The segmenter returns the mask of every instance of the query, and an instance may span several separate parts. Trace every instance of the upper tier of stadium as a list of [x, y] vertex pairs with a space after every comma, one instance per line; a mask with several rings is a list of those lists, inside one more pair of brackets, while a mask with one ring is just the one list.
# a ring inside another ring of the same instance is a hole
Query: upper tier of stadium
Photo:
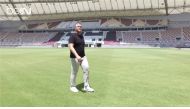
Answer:
[[158, 16], [164, 15], [177, 14], [190, 12], [190, 0], [0, 0], [0, 20], [50, 20], [61, 19], [65, 20], [76, 19], [84, 19], [110, 17], [120, 17], [125, 16], [123, 17], [140, 16], [151, 16], [160, 15]]

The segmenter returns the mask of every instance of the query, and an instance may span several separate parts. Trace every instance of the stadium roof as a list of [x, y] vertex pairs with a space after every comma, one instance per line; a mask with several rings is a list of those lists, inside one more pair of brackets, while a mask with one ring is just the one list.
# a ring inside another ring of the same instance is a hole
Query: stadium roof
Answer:
[[39, 20], [62, 19], [66, 20], [77, 19], [95, 18], [110, 17], [115, 17], [120, 16], [118, 17], [143, 16], [149, 16], [162, 15], [177, 14], [181, 13], [190, 12], [190, 0], [0, 0], [0, 20]]

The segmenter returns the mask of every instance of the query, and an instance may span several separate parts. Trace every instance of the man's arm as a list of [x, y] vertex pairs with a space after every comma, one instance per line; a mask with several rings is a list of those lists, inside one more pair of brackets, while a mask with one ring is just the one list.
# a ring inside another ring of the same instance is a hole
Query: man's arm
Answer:
[[80, 63], [82, 60], [82, 58], [80, 57], [76, 51], [73, 46], [75, 45], [73, 43], [69, 43], [68, 46], [70, 50], [75, 56]]

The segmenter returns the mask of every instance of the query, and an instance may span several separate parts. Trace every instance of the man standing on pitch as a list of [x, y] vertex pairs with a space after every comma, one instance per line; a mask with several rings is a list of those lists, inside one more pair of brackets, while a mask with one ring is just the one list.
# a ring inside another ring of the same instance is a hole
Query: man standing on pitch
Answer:
[[84, 84], [84, 88], [83, 90], [88, 92], [92, 92], [95, 90], [91, 88], [89, 84], [89, 66], [87, 58], [85, 55], [85, 49], [84, 51], [85, 43], [84, 38], [82, 32], [82, 25], [80, 23], [76, 23], [75, 28], [75, 32], [77, 33], [72, 34], [69, 39], [69, 43], [68, 46], [70, 50], [71, 69], [70, 82], [70, 89], [72, 92], [76, 92], [80, 91], [76, 88], [76, 78], [79, 67], [80, 65], [82, 69], [84, 74], [83, 73]]

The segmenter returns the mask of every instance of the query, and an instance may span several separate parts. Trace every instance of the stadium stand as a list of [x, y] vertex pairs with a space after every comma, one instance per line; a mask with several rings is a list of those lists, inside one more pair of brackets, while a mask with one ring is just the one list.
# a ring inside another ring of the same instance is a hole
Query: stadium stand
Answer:
[[22, 42], [23, 45], [31, 45], [29, 44], [34, 45], [38, 45], [36, 44], [40, 45], [44, 42], [48, 41], [50, 38], [48, 33], [23, 33]]
[[[43, 43], [47, 42], [53, 37], [51, 36], [55, 36], [55, 33], [21, 33], [15, 32], [11, 32], [9, 33], [0, 33], [0, 38], [1, 40], [0, 45], [3, 46], [16, 46], [14, 47], [18, 46], [33, 45], [43, 45]], [[46, 45], [48, 45], [47, 43]]]
[[44, 24], [41, 24], [34, 28], [32, 29], [48, 29], [48, 27], [47, 23], [42, 23]]
[[[138, 42], [141, 40], [140, 33], [141, 32], [123, 32], [123, 41], [129, 43], [133, 43]], [[140, 40], [139, 39], [140, 37]]]
[[101, 25], [107, 21], [107, 19], [101, 19]]
[[32, 29], [38, 26], [38, 25], [42, 25], [40, 24], [29, 24], [27, 25], [28, 29]]
[[158, 23], [158, 25], [165, 26], [169, 25], [168, 24], [168, 20], [164, 19], [162, 21], [161, 19]]
[[132, 19], [121, 19], [121, 23], [125, 25], [126, 26], [131, 26], [132, 22]]
[[190, 27], [185, 27], [181, 30], [183, 31], [184, 41], [190, 41]]
[[154, 31], [147, 32], [149, 31], [145, 32], [142, 32], [142, 41], [145, 42], [149, 42], [147, 43], [152, 42], [150, 43], [154, 42], [158, 42], [160, 40], [159, 33], [160, 32]]
[[150, 25], [157, 25], [159, 21], [160, 20], [146, 20], [147, 24]]
[[55, 22], [48, 22], [47, 25], [49, 29], [52, 29], [56, 27], [60, 22], [61, 24], [61, 21], [57, 21]]
[[61, 38], [65, 33], [64, 32], [60, 32], [58, 33], [52, 38], [47, 42], [52, 42], [59, 41]]
[[181, 33], [181, 29], [177, 29], [179, 28], [175, 29], [170, 29], [166, 31], [161, 31], [161, 42], [171, 43], [175, 43], [176, 42], [176, 38], [181, 38], [182, 37]]
[[20, 39], [20, 38], [22, 35], [18, 33], [7, 33], [7, 35], [1, 39], [1, 45], [18, 45], [21, 40]]
[[108, 32], [107, 33], [106, 38], [103, 40], [108, 41], [116, 41], [116, 31], [110, 31]]
[[145, 20], [138, 19], [134, 19], [133, 22], [132, 26], [139, 27], [144, 27], [146, 25]]
[[84, 29], [85, 28], [99, 28], [100, 26], [99, 20], [96, 20], [92, 21], [85, 21], [81, 22]]
[[86, 31], [85, 36], [103, 36], [103, 32], [95, 31], [96, 32], [93, 31], [91, 32], [87, 32]]
[[112, 18], [113, 19], [110, 19], [105, 22], [100, 26], [102, 27], [125, 27], [125, 25], [121, 23], [121, 22], [117, 20]]

